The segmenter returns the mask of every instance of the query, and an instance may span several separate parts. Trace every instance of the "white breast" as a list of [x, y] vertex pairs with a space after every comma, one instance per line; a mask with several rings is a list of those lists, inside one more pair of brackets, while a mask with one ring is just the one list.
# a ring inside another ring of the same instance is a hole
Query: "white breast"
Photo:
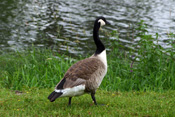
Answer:
[[97, 56], [104, 64], [107, 68], [107, 61], [106, 54], [106, 50], [105, 50], [98, 55]]

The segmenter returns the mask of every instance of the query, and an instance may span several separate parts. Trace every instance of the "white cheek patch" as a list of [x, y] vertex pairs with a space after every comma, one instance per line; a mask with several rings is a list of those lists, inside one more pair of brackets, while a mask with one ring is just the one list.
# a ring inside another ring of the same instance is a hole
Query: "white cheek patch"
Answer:
[[99, 19], [98, 22], [100, 22], [101, 26], [105, 25], [106, 23], [101, 19]]

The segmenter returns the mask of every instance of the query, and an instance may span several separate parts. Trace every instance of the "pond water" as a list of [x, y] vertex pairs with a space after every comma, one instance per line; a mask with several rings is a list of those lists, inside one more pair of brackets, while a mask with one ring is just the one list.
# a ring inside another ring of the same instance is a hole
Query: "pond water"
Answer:
[[158, 32], [161, 37], [159, 38], [160, 44], [166, 47], [166, 40], [168, 40], [167, 33], [171, 32], [175, 32], [175, 0], [30, 0], [26, 1], [18, 0], [1, 0], [0, 5], [0, 50], [5, 52], [17, 50], [24, 50], [29, 47], [33, 46], [41, 48], [46, 47], [51, 48], [56, 51], [60, 52], [67, 52], [73, 54], [93, 53], [95, 48], [92, 37], [93, 22], [97, 16], [104, 16], [112, 25], [103, 27], [103, 31], [100, 32], [100, 36], [107, 48], [109, 44], [105, 39], [111, 40], [116, 38], [114, 37], [110, 37], [106, 38], [105, 32], [111, 33], [113, 30], [117, 30], [120, 33], [119, 38], [123, 45], [128, 48], [132, 46], [133, 40], [127, 35], [133, 34], [134, 26], [143, 19], [148, 26], [149, 33], [154, 34]]

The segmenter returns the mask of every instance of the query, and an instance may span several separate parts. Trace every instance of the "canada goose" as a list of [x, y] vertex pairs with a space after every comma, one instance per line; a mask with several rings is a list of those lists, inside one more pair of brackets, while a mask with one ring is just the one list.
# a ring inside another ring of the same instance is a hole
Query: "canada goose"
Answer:
[[94, 54], [90, 57], [80, 61], [71, 66], [66, 73], [61, 81], [56, 85], [55, 89], [48, 97], [48, 98], [51, 102], [55, 101], [56, 98], [61, 97], [69, 97], [69, 101], [68, 105], [71, 105], [71, 99], [73, 96], [77, 96], [81, 95], [85, 93], [90, 93], [95, 105], [97, 105], [97, 103], [95, 97], [95, 92], [96, 90], [100, 85], [107, 71], [107, 65], [106, 52], [105, 47], [99, 38], [99, 34], [98, 34], [100, 27], [106, 24], [109, 24], [104, 17], [98, 17], [95, 21], [93, 31], [93, 37], [97, 48]]

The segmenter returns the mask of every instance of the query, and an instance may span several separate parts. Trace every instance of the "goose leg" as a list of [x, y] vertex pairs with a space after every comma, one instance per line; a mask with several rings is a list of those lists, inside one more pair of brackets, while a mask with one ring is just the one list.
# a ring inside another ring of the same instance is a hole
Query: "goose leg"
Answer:
[[71, 101], [72, 97], [69, 97], [69, 101], [68, 106], [72, 105], [71, 104]]
[[95, 93], [91, 93], [92, 100], [93, 100], [95, 105], [97, 105], [97, 103], [95, 97]]

